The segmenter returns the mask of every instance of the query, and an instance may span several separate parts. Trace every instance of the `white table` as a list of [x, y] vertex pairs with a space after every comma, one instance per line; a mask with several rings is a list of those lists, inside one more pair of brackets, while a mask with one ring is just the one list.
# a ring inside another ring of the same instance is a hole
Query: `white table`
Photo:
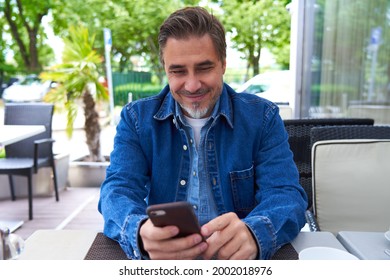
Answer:
[[[0, 149], [7, 145], [12, 144], [44, 132], [46, 129], [44, 125], [0, 125]], [[7, 227], [12, 232], [18, 228], [23, 225], [23, 221], [4, 220], [0, 220], [0, 227]]]
[[19, 141], [26, 139], [32, 136], [34, 136], [45, 131], [46, 130], [44, 125], [0, 125], [0, 148], [4, 147], [5, 145], [12, 144]]
[[390, 256], [385, 253], [385, 249], [390, 250], [390, 241], [387, 240], [384, 235], [384, 232], [368, 232], [346, 231], [342, 231], [338, 233], [337, 238], [350, 253], [356, 256], [360, 259], [365, 260], [390, 260]]
[[[21, 260], [83, 260], [92, 244], [97, 234], [97, 231], [83, 230], [37, 230], [25, 241], [25, 248], [19, 258]], [[323, 246], [336, 248], [347, 251], [344, 248], [332, 233], [326, 232], [301, 232], [298, 236], [292, 243], [293, 247], [298, 253], [303, 249], [314, 246]]]

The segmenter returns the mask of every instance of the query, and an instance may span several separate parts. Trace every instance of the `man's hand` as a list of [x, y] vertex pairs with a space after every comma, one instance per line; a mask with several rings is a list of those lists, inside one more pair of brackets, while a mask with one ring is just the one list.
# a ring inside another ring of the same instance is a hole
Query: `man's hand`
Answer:
[[148, 252], [150, 258], [155, 260], [159, 259], [161, 260], [165, 259], [172, 260], [176, 259], [185, 260], [194, 259], [203, 253], [207, 248], [207, 243], [202, 241], [202, 237], [198, 234], [194, 234], [181, 238], [173, 238], [180, 232], [177, 226], [155, 227], [149, 219], [140, 227], [140, 236], [142, 240], [144, 249]]
[[201, 231], [202, 235], [207, 239], [208, 247], [206, 251], [203, 255], [204, 259], [210, 259], [215, 256], [219, 259], [230, 259], [234, 260], [245, 259], [255, 259], [258, 253], [257, 245], [250, 231], [247, 227], [245, 223], [241, 221], [235, 213], [231, 212], [220, 216], [212, 220], [208, 223], [202, 226]]

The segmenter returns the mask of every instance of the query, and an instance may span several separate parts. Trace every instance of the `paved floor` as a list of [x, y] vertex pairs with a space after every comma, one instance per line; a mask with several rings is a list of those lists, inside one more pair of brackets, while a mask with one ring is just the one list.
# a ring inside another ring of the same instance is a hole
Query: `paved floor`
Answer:
[[25, 240], [34, 232], [39, 229], [88, 229], [102, 231], [103, 227], [103, 219], [97, 208], [99, 196], [99, 188], [67, 188], [60, 192], [60, 199], [57, 203], [54, 196], [36, 197], [33, 200], [33, 212], [34, 216], [33, 220], [28, 220], [28, 203], [27, 198], [19, 198], [14, 201], [8, 200], [0, 200], [0, 220], [23, 221], [23, 225], [14, 232], [19, 235]]

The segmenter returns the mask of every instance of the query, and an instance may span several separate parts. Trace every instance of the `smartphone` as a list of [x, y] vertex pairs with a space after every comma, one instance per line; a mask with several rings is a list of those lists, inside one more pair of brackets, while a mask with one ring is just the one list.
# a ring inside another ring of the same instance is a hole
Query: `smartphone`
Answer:
[[198, 220], [190, 203], [183, 201], [179, 201], [181, 202], [176, 202], [152, 205], [148, 207], [146, 211], [150, 219], [155, 226], [160, 227], [171, 225], [176, 225], [179, 229], [179, 233], [176, 237], [184, 237], [191, 234], [196, 233], [200, 233], [200, 226]]

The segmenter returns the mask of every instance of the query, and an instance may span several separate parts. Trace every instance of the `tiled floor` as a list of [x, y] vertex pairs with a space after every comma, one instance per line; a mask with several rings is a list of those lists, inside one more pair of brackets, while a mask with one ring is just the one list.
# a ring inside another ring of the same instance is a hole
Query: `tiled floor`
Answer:
[[28, 220], [28, 203], [27, 198], [20, 198], [15, 201], [7, 200], [0, 200], [0, 220], [23, 220], [23, 225], [14, 232], [19, 235], [25, 240], [35, 231], [39, 229], [88, 229], [102, 231], [103, 227], [103, 218], [97, 209], [97, 205], [99, 197], [99, 188], [68, 188], [60, 192], [60, 201], [56, 202], [54, 197], [35, 197], [33, 200], [33, 210], [34, 216], [33, 220]]

